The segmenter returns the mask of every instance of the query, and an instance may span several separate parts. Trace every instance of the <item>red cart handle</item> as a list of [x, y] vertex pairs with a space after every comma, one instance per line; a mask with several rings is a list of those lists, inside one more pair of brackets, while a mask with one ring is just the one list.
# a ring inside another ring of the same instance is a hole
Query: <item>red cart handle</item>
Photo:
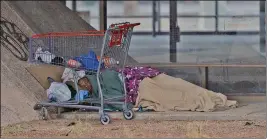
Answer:
[[141, 24], [139, 23], [133, 23], [131, 24], [125, 24], [126, 27], [132, 27], [139, 26]]
[[114, 23], [109, 26], [112, 27], [126, 24], [130, 24], [130, 22], [122, 22], [118, 23]]
[[140, 23], [132, 23], [132, 24], [128, 22], [124, 22], [124, 23], [111, 24], [110, 26], [111, 30], [111, 37], [109, 43], [109, 47], [118, 46], [120, 46], [122, 43], [123, 39], [128, 31], [130, 27], [131, 28], [132, 28], [136, 26], [140, 25]]
[[125, 22], [123, 23], [119, 23], [110, 25], [110, 27], [116, 27], [120, 29], [126, 29], [134, 27], [140, 25], [140, 23], [132, 23], [130, 24], [129, 22]]

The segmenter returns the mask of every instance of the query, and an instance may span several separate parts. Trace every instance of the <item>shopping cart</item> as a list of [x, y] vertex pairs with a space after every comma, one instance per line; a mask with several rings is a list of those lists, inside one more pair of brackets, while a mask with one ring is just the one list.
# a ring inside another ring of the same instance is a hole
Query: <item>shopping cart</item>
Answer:
[[[63, 66], [70, 69], [73, 75], [75, 88], [79, 99], [80, 92], [79, 94], [78, 82], [79, 76], [77, 71], [84, 70], [88, 73], [92, 74], [96, 74], [97, 84], [98, 88], [99, 98], [90, 98], [82, 100], [71, 100], [59, 102], [55, 102], [47, 101], [37, 103], [34, 107], [34, 110], [40, 110], [41, 115], [44, 120], [48, 119], [48, 112], [47, 107], [53, 106], [57, 108], [60, 115], [60, 108], [71, 108], [85, 110], [99, 110], [100, 120], [103, 125], [110, 123], [110, 118], [108, 114], [104, 111], [104, 104], [111, 104], [122, 105], [123, 109], [123, 115], [125, 119], [130, 120], [134, 117], [134, 113], [128, 106], [126, 99], [127, 93], [125, 85], [124, 74], [121, 72], [124, 90], [124, 95], [119, 98], [112, 98], [104, 99], [103, 96], [101, 81], [100, 77], [99, 77], [103, 69], [123, 69], [127, 60], [128, 52], [133, 30], [134, 27], [140, 25], [140, 23], [134, 23], [124, 22], [110, 25], [106, 31], [95, 31], [73, 32], [61, 32], [41, 34], [36, 34], [31, 37], [29, 41], [29, 45], [30, 51], [29, 56], [29, 60], [31, 63], [42, 64], [51, 64], [59, 66]], [[69, 61], [77, 57], [86, 59], [86, 60], [91, 62], [91, 67], [77, 66], [73, 66]], [[100, 55], [97, 60], [90, 57], [78, 57], [81, 55], [88, 52], [89, 50], [93, 50], [96, 54]], [[107, 65], [103, 66], [103, 62], [107, 56], [116, 59], [116, 64]], [[97, 106], [93, 104], [99, 104]], [[97, 49], [101, 47], [101, 49]]]

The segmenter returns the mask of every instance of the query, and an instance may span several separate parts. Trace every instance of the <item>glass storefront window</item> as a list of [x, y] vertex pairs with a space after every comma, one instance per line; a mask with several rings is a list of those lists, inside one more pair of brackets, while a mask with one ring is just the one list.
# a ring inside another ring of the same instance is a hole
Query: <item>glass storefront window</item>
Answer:
[[219, 18], [219, 31], [259, 31], [259, 17], [244, 17], [242, 18]]
[[231, 15], [229, 16], [236, 15], [259, 15], [259, 1], [218, 1], [219, 6], [218, 7], [218, 14], [221, 15]]
[[[213, 1], [177, 1], [177, 11], [178, 15], [215, 15], [215, 2]], [[168, 16], [169, 14], [169, 1], [160, 1], [160, 6], [161, 12], [160, 10], [160, 15], [163, 15]]]

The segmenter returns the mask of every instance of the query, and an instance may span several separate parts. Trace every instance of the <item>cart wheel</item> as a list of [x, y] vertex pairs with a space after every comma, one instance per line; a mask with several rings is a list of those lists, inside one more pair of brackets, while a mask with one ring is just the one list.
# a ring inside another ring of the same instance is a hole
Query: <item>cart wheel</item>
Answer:
[[103, 125], [106, 125], [110, 123], [110, 119], [109, 115], [105, 114], [104, 114], [100, 116], [100, 120]]
[[39, 110], [43, 107], [41, 105], [37, 104], [35, 104], [33, 108], [35, 110]]
[[124, 118], [127, 120], [132, 120], [134, 117], [133, 111], [131, 110], [125, 110], [123, 113]]
[[41, 115], [43, 120], [48, 120], [48, 112], [47, 108], [43, 107], [42, 107], [40, 112], [40, 116]]
[[79, 109], [79, 112], [86, 112], [88, 110], [84, 109], [80, 108], [82, 109]]

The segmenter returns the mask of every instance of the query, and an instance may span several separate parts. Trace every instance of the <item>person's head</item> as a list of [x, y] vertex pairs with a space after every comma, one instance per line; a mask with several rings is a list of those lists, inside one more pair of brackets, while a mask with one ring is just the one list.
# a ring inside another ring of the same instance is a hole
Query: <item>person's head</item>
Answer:
[[86, 89], [91, 93], [92, 93], [92, 86], [88, 78], [86, 77], [82, 77], [84, 78], [80, 78], [78, 82], [78, 85], [83, 88]]

